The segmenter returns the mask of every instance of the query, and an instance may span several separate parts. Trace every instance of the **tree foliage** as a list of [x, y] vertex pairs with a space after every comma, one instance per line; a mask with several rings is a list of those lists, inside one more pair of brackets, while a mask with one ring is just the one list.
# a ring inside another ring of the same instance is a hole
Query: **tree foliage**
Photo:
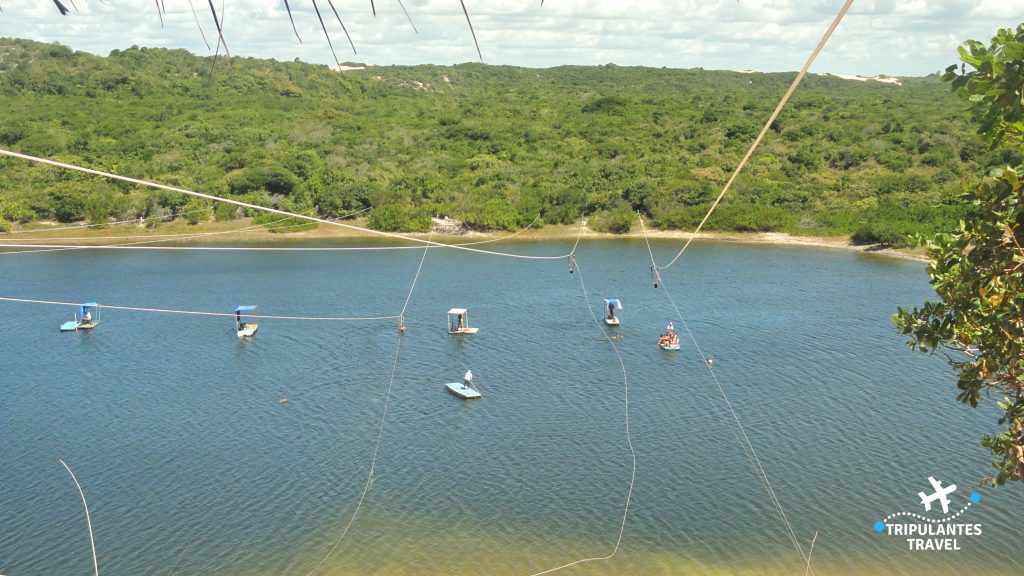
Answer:
[[[660, 228], [693, 228], [792, 79], [793, 73], [740, 74], [735, 72], [610, 66], [533, 69], [477, 64], [369, 67], [342, 75], [324, 66], [235, 57], [227, 67], [182, 51], [132, 47], [99, 57], [51, 44], [2, 38], [0, 48], [0, 143], [7, 148], [275, 207], [287, 205], [330, 219], [397, 202], [411, 212], [449, 216], [475, 229], [518, 229], [541, 215], [541, 224], [577, 223], [582, 214], [609, 231], [627, 230], [637, 210]], [[848, 81], [825, 75], [807, 76], [709, 225], [709, 230], [768, 230], [810, 235], [846, 235], [859, 230], [900, 241], [909, 234], [940, 231], [963, 216], [963, 205], [947, 201], [959, 192], [959, 177], [1020, 160], [1019, 151], [986, 149], [966, 114], [949, 114], [957, 100], [936, 77], [904, 79], [902, 86]], [[30, 219], [84, 219], [87, 177], [1, 158], [0, 196], [29, 210]], [[149, 191], [150, 202], [139, 199], [140, 192], [99, 180], [109, 194], [131, 199], [129, 218], [181, 214], [185, 198]], [[391, 218], [396, 212], [373, 222], [422, 226], [422, 218]], [[109, 218], [124, 207], [111, 201]]]
[[979, 132], [996, 150], [1005, 150], [1018, 164], [996, 167], [963, 194], [963, 202], [971, 209], [952, 234], [939, 234], [927, 243], [931, 261], [928, 272], [940, 300], [909, 311], [900, 308], [893, 320], [903, 333], [911, 336], [910, 345], [923, 352], [940, 350], [959, 374], [957, 399], [975, 408], [983, 398], [995, 395], [1002, 414], [1000, 431], [983, 437], [981, 444], [993, 453], [996, 473], [989, 481], [997, 486], [1013, 480], [1024, 481], [1024, 247], [1024, 168], [1019, 161], [1024, 148], [1024, 126], [1021, 122], [1024, 82], [1024, 23], [1015, 29], [1000, 29], [989, 46], [973, 40], [960, 47], [961, 60], [973, 70], [950, 65], [942, 79], [951, 83], [953, 90], [967, 100], [980, 126]]
[[375, 210], [370, 214], [369, 225], [374, 229], [391, 232], [407, 231], [426, 232], [430, 230], [431, 224], [431, 217], [423, 211], [404, 204], [392, 203]]

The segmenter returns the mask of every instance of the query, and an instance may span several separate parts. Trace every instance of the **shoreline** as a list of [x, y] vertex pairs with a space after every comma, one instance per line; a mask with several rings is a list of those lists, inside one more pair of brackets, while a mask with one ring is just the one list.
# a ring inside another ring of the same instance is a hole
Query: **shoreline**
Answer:
[[[35, 223], [27, 228], [19, 227], [10, 233], [0, 233], [0, 248], [14, 244], [57, 244], [98, 246], [137, 243], [144, 244], [170, 243], [289, 242], [309, 240], [382, 239], [386, 237], [368, 229], [364, 218], [344, 222], [357, 229], [337, 226], [319, 225], [314, 229], [298, 232], [275, 233], [252, 223], [250, 218], [228, 221], [212, 221], [191, 225], [180, 219], [163, 223], [154, 228], [147, 228], [138, 224], [113, 224], [102, 227], [71, 226], [49, 222]], [[927, 262], [924, 250], [919, 248], [883, 248], [876, 245], [852, 245], [848, 236], [831, 237], [797, 236], [779, 232], [702, 232], [698, 234], [677, 230], [654, 230], [645, 233], [648, 238], [662, 240], [688, 240], [766, 245], [829, 248]], [[472, 241], [512, 239], [526, 241], [573, 241], [579, 236], [581, 240], [600, 240], [643, 239], [646, 235], [636, 227], [628, 233], [618, 234], [594, 231], [585, 226], [581, 233], [578, 225], [547, 225], [539, 229], [529, 229], [516, 232], [469, 232], [458, 234], [401, 233], [401, 235], [419, 239], [431, 238], [440, 243], [461, 243], [463, 239]]]

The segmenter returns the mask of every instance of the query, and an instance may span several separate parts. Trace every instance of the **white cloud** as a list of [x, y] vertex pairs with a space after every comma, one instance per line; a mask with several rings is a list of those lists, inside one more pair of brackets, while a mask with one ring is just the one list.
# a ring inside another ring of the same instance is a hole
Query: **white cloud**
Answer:
[[[842, 4], [842, 0], [686, 0], [679, 2], [596, 0], [547, 0], [542, 8], [537, 0], [465, 0], [486, 63], [541, 67], [569, 64], [607, 64], [790, 71], [801, 67]], [[1024, 14], [1023, 0], [857, 0], [812, 70], [851, 74], [923, 75], [941, 69], [956, 60], [956, 46], [969, 37], [987, 42], [997, 28], [1015, 26]], [[99, 54], [136, 45], [182, 47], [199, 54], [209, 54], [187, 2], [168, 2], [163, 28], [152, 0], [77, 1], [79, 11], [62, 18], [50, 2], [39, 0], [1, 0], [0, 35], [56, 42]], [[454, 63], [478, 60], [460, 4], [454, 0], [405, 0], [405, 5], [419, 33], [414, 32], [397, 1], [376, 1], [377, 15], [372, 15], [365, 0], [333, 0], [359, 52], [354, 56], [326, 0], [317, 0], [340, 60], [381, 64]], [[229, 4], [223, 17], [227, 42], [234, 55], [334, 63], [310, 0], [291, 0], [292, 12], [302, 43], [295, 37], [282, 0], [254, 0]], [[192, 0], [208, 41], [214, 42], [215, 30], [207, 2]]]

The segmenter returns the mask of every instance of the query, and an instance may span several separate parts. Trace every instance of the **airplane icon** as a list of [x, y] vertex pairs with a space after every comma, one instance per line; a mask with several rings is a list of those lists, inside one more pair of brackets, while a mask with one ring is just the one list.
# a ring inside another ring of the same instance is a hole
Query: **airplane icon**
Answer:
[[925, 511], [930, 511], [932, 502], [939, 499], [944, 514], [948, 513], [949, 499], [946, 497], [957, 489], [956, 485], [952, 484], [947, 487], [943, 487], [941, 482], [930, 476], [928, 479], [935, 491], [932, 495], [927, 495], [923, 492], [919, 492], [918, 495], [921, 499], [921, 503], [925, 506]]

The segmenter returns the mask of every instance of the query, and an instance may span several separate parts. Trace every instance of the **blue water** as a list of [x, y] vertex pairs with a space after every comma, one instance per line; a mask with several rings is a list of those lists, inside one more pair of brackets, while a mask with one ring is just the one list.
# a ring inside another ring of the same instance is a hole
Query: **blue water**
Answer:
[[[955, 379], [941, 358], [911, 352], [888, 319], [898, 306], [914, 306], [932, 295], [921, 263], [835, 250], [696, 242], [663, 276], [665, 287], [652, 288], [646, 246], [638, 241], [591, 241], [579, 246], [577, 274], [568, 274], [567, 261], [527, 261], [431, 249], [406, 311], [407, 332], [400, 337], [394, 320], [347, 322], [264, 320], [252, 341], [236, 339], [232, 318], [105, 310], [94, 332], [58, 333], [58, 326], [73, 315], [70, 307], [0, 302], [3, 397], [0, 401], [0, 572], [8, 576], [92, 573], [91, 555], [81, 499], [58, 458], [73, 468], [89, 501], [101, 573], [111, 575], [170, 574], [307, 574], [324, 559], [318, 574], [530, 574], [582, 558], [608, 555], [616, 544], [633, 463], [625, 433], [625, 389], [637, 473], [623, 540], [614, 558], [564, 571], [573, 574], [794, 574], [805, 569], [740, 440], [746, 434], [804, 550], [818, 530], [812, 564], [818, 574], [983, 574], [1018, 570], [1021, 488], [979, 489], [990, 468], [978, 438], [998, 428], [990, 401], [975, 411], [955, 403]], [[0, 296], [230, 313], [237, 304], [258, 304], [260, 314], [305, 316], [383, 316], [401, 311], [423, 251], [300, 253], [127, 253], [74, 251], [0, 256]], [[959, 511], [972, 490], [983, 496], [961, 519], [984, 526], [981, 536], [960, 538], [961, 551], [910, 552], [904, 539], [874, 533], [873, 523], [897, 511], [925, 514], [916, 493], [930, 490], [929, 475], [958, 486], [952, 506]], [[625, 371], [595, 318], [612, 295], [624, 302], [616, 344]], [[392, 373], [393, 384], [372, 482], [347, 536], [338, 542], [364, 489]], [[447, 308], [467, 306], [478, 335], [451, 337], [444, 332]], [[462, 402], [444, 390], [470, 367], [484, 399]], [[678, 306], [744, 428], [741, 434], [719, 389], [671, 306], [668, 294]], [[566, 254], [568, 242], [492, 244], [522, 254]], [[662, 352], [654, 343], [670, 319], [682, 333], [682, 351]], [[668, 261], [679, 242], [654, 243], [658, 261]]]

